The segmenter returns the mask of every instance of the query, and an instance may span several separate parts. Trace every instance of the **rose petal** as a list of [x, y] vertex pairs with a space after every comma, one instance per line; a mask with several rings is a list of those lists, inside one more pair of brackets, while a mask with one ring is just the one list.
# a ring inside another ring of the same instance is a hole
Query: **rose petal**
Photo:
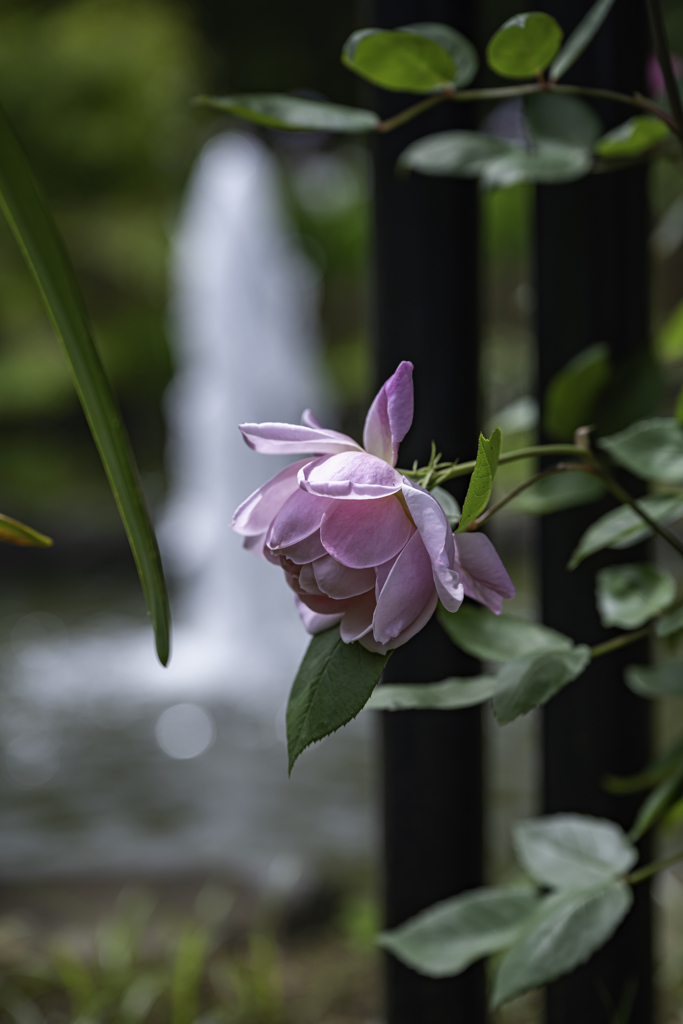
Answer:
[[292, 562], [297, 565], [303, 565], [314, 561], [326, 555], [327, 553], [321, 542], [319, 529], [309, 537], [287, 548], [281, 549], [283, 555]]
[[267, 535], [265, 532], [257, 535], [244, 536], [243, 545], [244, 549], [251, 552], [261, 558], [265, 558], [265, 540]]
[[234, 515], [231, 528], [240, 535], [253, 536], [267, 531], [273, 519], [290, 496], [296, 493], [299, 488], [297, 477], [298, 471], [314, 459], [307, 459], [296, 462], [287, 467], [254, 492], [239, 506]]
[[300, 487], [311, 494], [338, 499], [378, 499], [398, 492], [401, 488], [402, 478], [390, 465], [378, 458], [363, 452], [346, 452], [324, 459], [317, 460], [303, 467], [298, 478]]
[[479, 532], [458, 534], [455, 539], [456, 546], [455, 563], [460, 572], [465, 594], [483, 604], [498, 615], [502, 611], [502, 598], [510, 599], [515, 596], [516, 590], [501, 560], [489, 538]]
[[374, 639], [372, 632], [368, 632], [360, 640], [361, 645], [370, 651], [384, 654], [403, 645], [421, 630], [431, 618], [438, 603], [438, 597], [435, 589], [431, 598], [417, 617], [401, 634], [393, 640], [385, 644], [380, 643]]
[[384, 460], [392, 466], [396, 464], [399, 444], [405, 436], [412, 423], [414, 407], [413, 385], [412, 381], [413, 363], [402, 361], [393, 376], [387, 380], [376, 396], [366, 417], [363, 438], [363, 446], [367, 452]]
[[419, 533], [415, 532], [397, 558], [389, 574], [378, 598], [373, 623], [373, 637], [380, 643], [387, 643], [394, 639], [413, 622], [430, 599], [434, 591], [434, 581], [431, 561]]
[[272, 522], [267, 540], [268, 547], [275, 553], [288, 548], [311, 536], [319, 529], [323, 515], [330, 503], [329, 499], [321, 498], [308, 494], [299, 488], [286, 501]]
[[466, 591], [459, 571], [438, 566], [433, 568], [433, 576], [438, 596], [445, 608], [451, 612], [457, 611], [463, 602]]
[[300, 588], [305, 592], [316, 596], [330, 596], [324, 594], [320, 589], [315, 578], [312, 562], [302, 566], [298, 579]]
[[354, 599], [345, 613], [341, 621], [340, 632], [341, 639], [346, 643], [352, 643], [369, 633], [372, 628], [373, 615], [375, 608], [374, 592], [370, 592]]
[[301, 420], [301, 425], [319, 430], [325, 430], [309, 408], [302, 413]]
[[295, 595], [296, 606], [302, 622], [305, 628], [310, 634], [315, 635], [328, 629], [335, 625], [342, 619], [342, 613], [330, 615], [315, 613], [310, 609]]
[[350, 451], [362, 452], [362, 447], [351, 438], [339, 432], [313, 426], [277, 423], [265, 423], [259, 424], [246, 423], [238, 425], [247, 445], [258, 453], [279, 455], [294, 454], [322, 455]]
[[312, 568], [317, 585], [323, 593], [335, 599], [343, 599], [357, 596], [373, 589], [375, 584], [375, 572], [373, 568], [356, 569], [345, 566], [328, 554], [312, 563]]
[[[409, 510], [417, 528], [420, 533], [433, 565], [453, 569], [455, 549], [452, 530], [441, 507], [433, 496], [422, 488], [414, 485], [404, 478], [402, 492]], [[301, 472], [307, 471], [305, 466]]]
[[397, 498], [392, 496], [370, 502], [335, 501], [326, 511], [321, 522], [321, 541], [327, 552], [347, 567], [357, 569], [374, 567], [387, 561], [399, 553], [408, 541], [414, 529]]

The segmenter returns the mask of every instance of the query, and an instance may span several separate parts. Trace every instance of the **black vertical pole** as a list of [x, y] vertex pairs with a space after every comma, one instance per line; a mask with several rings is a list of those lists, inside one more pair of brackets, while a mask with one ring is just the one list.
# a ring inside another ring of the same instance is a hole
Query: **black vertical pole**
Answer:
[[[607, 341], [616, 363], [648, 348], [647, 207], [645, 169], [635, 168], [563, 186], [537, 188], [537, 251], [539, 383], [541, 397], [553, 375], [577, 352], [596, 341]], [[551, 702], [543, 711], [544, 803], [545, 812], [572, 811], [610, 818], [629, 828], [641, 798], [610, 795], [601, 785], [605, 775], [637, 773], [647, 760], [650, 737], [649, 705], [626, 689], [623, 683], [624, 665], [648, 660], [646, 641], [593, 663], [585, 674]], [[650, 906], [646, 887], [635, 889], [636, 906], [610, 943], [582, 968], [547, 988], [547, 1024], [600, 1024], [616, 1018], [634, 1024], [652, 1024]], [[594, 572], [606, 563], [642, 560], [647, 555], [643, 547], [606, 553], [569, 574], [564, 566], [585, 527], [611, 504], [546, 517], [541, 524], [541, 578], [544, 622], [583, 642], [595, 643], [613, 634], [601, 629], [594, 602]], [[643, 91], [647, 30], [643, 0], [619, 0], [594, 43], [566, 79], [571, 82], [603, 86], [628, 92]], [[543, 6], [569, 32], [590, 5], [590, 0], [550, 0]], [[599, 110], [607, 129], [630, 115], [628, 109], [604, 105]]]
[[[450, 127], [464, 127], [470, 114], [449, 106], [378, 139], [374, 154], [375, 191], [376, 327], [378, 377], [381, 383], [403, 358], [415, 364], [416, 409], [414, 426], [401, 448], [401, 465], [428, 458], [432, 438], [446, 457], [473, 457], [478, 425], [477, 193], [475, 183], [417, 177], [397, 179], [394, 166], [399, 153], [413, 138]], [[402, 712], [383, 715], [383, 737], [386, 924], [393, 927], [432, 903], [482, 883], [482, 749], [480, 708], [454, 712]], [[478, 964], [459, 977], [440, 980], [428, 979], [387, 957], [387, 1024], [482, 1024], [486, 1017], [483, 969]], [[476, 662], [456, 650], [434, 622], [390, 659], [387, 680], [419, 683], [477, 672]], [[372, 0], [369, 24], [386, 28], [422, 21], [447, 22], [472, 37], [474, 0]], [[386, 118], [416, 98], [378, 92], [378, 110]]]

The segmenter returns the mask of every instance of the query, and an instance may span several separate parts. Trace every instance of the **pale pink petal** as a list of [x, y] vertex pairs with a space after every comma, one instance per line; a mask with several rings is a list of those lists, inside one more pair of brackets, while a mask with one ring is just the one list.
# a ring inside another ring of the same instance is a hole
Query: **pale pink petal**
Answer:
[[375, 640], [371, 632], [364, 635], [360, 640], [361, 645], [372, 652], [384, 654], [403, 645], [415, 635], [422, 630], [431, 618], [438, 603], [438, 597], [435, 589], [428, 602], [414, 621], [398, 636], [390, 642], [383, 644]]
[[394, 639], [413, 622], [430, 599], [434, 590], [434, 582], [431, 561], [419, 533], [415, 532], [403, 549], [394, 564], [379, 595], [373, 621], [373, 637], [380, 643], [387, 643]]
[[395, 556], [395, 557], [382, 564], [377, 566], [375, 570], [376, 575], [375, 592], [377, 598], [378, 598], [398, 555]]
[[313, 426], [276, 423], [264, 423], [260, 424], [244, 423], [239, 428], [247, 445], [258, 453], [279, 455], [294, 454], [322, 455], [350, 451], [362, 452], [361, 446], [348, 436], [336, 431]]
[[319, 430], [325, 430], [309, 408], [302, 413], [301, 420], [301, 425]]
[[313, 534], [319, 529], [323, 515], [330, 503], [328, 499], [316, 497], [304, 492], [299, 488], [286, 501], [272, 522], [267, 540], [268, 547], [275, 553], [295, 545]]
[[317, 596], [330, 596], [324, 594], [320, 589], [317, 583], [314, 572], [312, 562], [302, 566], [298, 578], [299, 586], [305, 593]]
[[321, 526], [321, 541], [327, 552], [344, 565], [356, 569], [370, 568], [381, 564], [394, 557], [407, 543], [414, 529], [398, 499], [391, 496], [371, 502], [336, 501], [332, 503], [323, 516]]
[[455, 565], [460, 572], [465, 594], [487, 606], [498, 615], [502, 611], [502, 598], [510, 599], [515, 596], [515, 588], [501, 560], [489, 538], [480, 532], [464, 533], [456, 535], [455, 541], [456, 545]]
[[[452, 529], [441, 507], [429, 492], [411, 483], [404, 478], [402, 490], [406, 503], [431, 559], [432, 565], [453, 568], [454, 562], [454, 543]], [[305, 466], [302, 472], [307, 470]]]
[[254, 492], [239, 506], [234, 515], [231, 528], [240, 535], [253, 536], [267, 531], [273, 519], [288, 498], [299, 489], [297, 477], [298, 471], [314, 459], [300, 460], [287, 467]]
[[354, 599], [350, 604], [342, 619], [340, 629], [341, 640], [346, 643], [352, 643], [368, 634], [372, 628], [373, 615], [375, 608], [375, 600], [374, 595], [372, 591]]
[[[455, 562], [455, 548], [452, 530], [440, 505], [427, 491], [404, 480], [403, 489], [404, 498], [431, 559], [435, 584], [439, 598], [448, 611], [456, 611], [461, 605], [464, 595], [464, 591]], [[301, 472], [307, 471], [305, 466]]]
[[297, 608], [302, 622], [305, 628], [310, 634], [315, 635], [328, 629], [335, 625], [342, 619], [342, 613], [330, 615], [316, 613], [309, 609], [296, 595], [295, 599]]
[[351, 607], [354, 601], [358, 601], [359, 597], [341, 601], [336, 601], [326, 596], [321, 596], [308, 594], [300, 588], [292, 586], [293, 589], [303, 603], [318, 614], [333, 614], [342, 613]]
[[289, 560], [296, 565], [302, 565], [313, 561], [326, 555], [327, 553], [321, 542], [319, 530], [297, 543], [281, 550], [283, 555]]
[[303, 467], [298, 478], [300, 487], [311, 494], [338, 499], [378, 499], [396, 493], [401, 489], [402, 478], [391, 466], [377, 457], [361, 452], [346, 452], [324, 459], [319, 459]]
[[414, 407], [413, 386], [412, 381], [413, 363], [402, 361], [393, 376], [387, 380], [376, 396], [366, 417], [363, 438], [363, 444], [366, 451], [395, 466], [397, 460], [399, 444], [405, 436], [412, 423]]
[[312, 568], [317, 585], [323, 593], [335, 599], [341, 599], [354, 597], [374, 589], [375, 581], [375, 572], [373, 568], [356, 569], [345, 566], [330, 555], [326, 555], [312, 563]]

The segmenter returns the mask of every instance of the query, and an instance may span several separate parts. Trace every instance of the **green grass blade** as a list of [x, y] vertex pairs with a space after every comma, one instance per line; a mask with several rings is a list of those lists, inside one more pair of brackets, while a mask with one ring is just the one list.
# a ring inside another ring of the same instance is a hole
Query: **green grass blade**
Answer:
[[25, 156], [4, 113], [0, 107], [0, 204], [37, 284], [71, 370], [76, 389], [98, 450], [123, 522], [137, 567], [154, 629], [158, 656], [163, 665], [167, 663], [170, 643], [170, 614], [160, 555], [128, 439], [117, 409], [116, 403], [94, 343], [81, 293], [63, 244]]

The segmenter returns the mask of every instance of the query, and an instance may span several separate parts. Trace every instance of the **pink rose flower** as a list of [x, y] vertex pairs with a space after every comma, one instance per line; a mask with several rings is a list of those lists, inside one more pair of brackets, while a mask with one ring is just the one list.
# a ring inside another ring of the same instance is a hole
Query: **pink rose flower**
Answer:
[[248, 497], [235, 513], [232, 528], [245, 538], [243, 546], [281, 567], [294, 593], [303, 624], [313, 634], [340, 622], [341, 638], [347, 643], [358, 641], [371, 651], [385, 652], [403, 644], [427, 624], [440, 600], [448, 611], [457, 611], [466, 594], [500, 614], [503, 598], [512, 598], [516, 592], [490, 540], [480, 532], [454, 535], [443, 511], [431, 493], [407, 480], [395, 468], [399, 445], [413, 421], [412, 363], [402, 362], [374, 399], [366, 418], [362, 447], [345, 434], [323, 428], [307, 409], [300, 425], [273, 423], [239, 425], [246, 443], [261, 454], [309, 455], [289, 466]]

